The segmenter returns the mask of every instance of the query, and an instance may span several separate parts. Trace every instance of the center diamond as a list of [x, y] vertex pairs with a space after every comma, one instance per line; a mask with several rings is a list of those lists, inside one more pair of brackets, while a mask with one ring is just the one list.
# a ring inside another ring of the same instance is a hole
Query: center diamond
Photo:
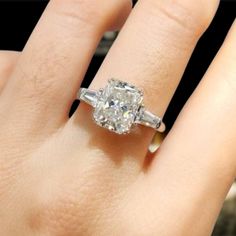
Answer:
[[119, 134], [123, 134], [129, 132], [135, 119], [135, 117], [142, 102], [143, 97], [142, 92], [135, 87], [124, 82], [117, 80], [112, 79], [108, 81], [108, 85], [102, 90], [98, 97], [98, 99], [93, 115], [95, 120], [97, 124]]

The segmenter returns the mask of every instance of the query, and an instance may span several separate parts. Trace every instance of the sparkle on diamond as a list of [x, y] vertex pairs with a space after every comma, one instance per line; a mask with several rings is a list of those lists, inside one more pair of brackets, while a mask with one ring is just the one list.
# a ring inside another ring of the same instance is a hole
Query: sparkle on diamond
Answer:
[[142, 93], [136, 88], [124, 82], [117, 80], [111, 79], [113, 80], [109, 80], [108, 84], [100, 94], [95, 109], [93, 116], [97, 124], [108, 129], [117, 133], [121, 134], [129, 132], [131, 128], [135, 118], [137, 112], [141, 104], [142, 100]]

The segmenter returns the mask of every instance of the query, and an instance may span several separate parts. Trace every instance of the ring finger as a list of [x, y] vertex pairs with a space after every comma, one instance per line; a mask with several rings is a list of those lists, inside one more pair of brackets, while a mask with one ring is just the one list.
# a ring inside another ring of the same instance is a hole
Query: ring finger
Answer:
[[[109, 78], [117, 78], [138, 86], [143, 89], [144, 93], [145, 103], [148, 109], [162, 117], [172, 97], [184, 71], [186, 65], [199, 38], [208, 26], [218, 6], [218, 0], [209, 1], [207, 8], [202, 1], [184, 0], [172, 1], [145, 1], [140, 0], [134, 9], [109, 53], [93, 81], [91, 85], [91, 89], [97, 89], [104, 86]], [[76, 126], [79, 124], [87, 132], [89, 140], [94, 140], [94, 143], [104, 150], [108, 150], [112, 154], [116, 153], [120, 157], [122, 150], [131, 155], [143, 158], [145, 154], [153, 133], [150, 129], [143, 129], [141, 133], [121, 137], [108, 132], [96, 126], [85, 118], [89, 108], [85, 105], [81, 105], [76, 115], [77, 119]], [[119, 142], [119, 146], [115, 145]], [[100, 137], [98, 141], [97, 137]]]

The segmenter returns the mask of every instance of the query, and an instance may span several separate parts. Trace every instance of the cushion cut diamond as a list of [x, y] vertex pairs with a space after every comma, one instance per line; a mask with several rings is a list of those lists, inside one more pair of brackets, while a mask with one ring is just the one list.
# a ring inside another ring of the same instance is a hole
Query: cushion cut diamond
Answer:
[[117, 80], [112, 79], [108, 81], [108, 85], [102, 90], [98, 96], [98, 100], [93, 114], [95, 120], [97, 124], [119, 134], [123, 134], [129, 132], [134, 122], [137, 113], [139, 109], [142, 102], [143, 97], [142, 92], [135, 87], [124, 82]]

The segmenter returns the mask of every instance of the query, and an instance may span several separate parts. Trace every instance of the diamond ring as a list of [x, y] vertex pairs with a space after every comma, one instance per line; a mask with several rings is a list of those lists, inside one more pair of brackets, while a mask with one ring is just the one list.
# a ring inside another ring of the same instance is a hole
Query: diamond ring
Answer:
[[140, 124], [145, 126], [150, 127], [160, 132], [165, 132], [165, 126], [161, 118], [153, 114], [145, 109], [143, 102], [143, 92], [134, 86], [116, 79], [110, 79], [105, 87], [97, 91], [92, 90], [84, 88], [80, 89], [77, 96], [78, 99], [85, 102], [93, 107], [94, 107], [93, 117], [95, 122], [100, 126], [105, 128], [118, 134], [124, 134], [129, 133], [136, 124]]

